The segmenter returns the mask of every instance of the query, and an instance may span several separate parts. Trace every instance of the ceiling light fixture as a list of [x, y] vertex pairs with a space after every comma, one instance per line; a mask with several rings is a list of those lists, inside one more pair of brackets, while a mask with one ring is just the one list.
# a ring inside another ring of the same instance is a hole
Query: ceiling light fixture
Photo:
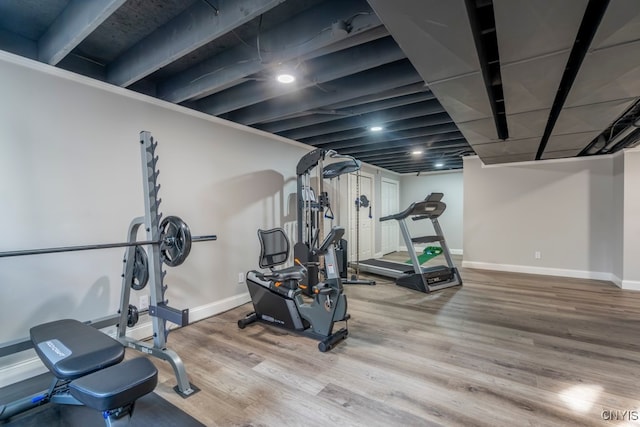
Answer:
[[369, 131], [378, 132], [383, 130], [383, 127], [381, 126], [371, 126]]
[[436, 165], [434, 166], [439, 168], [444, 166], [444, 163], [440, 162], [439, 162], [435, 164]]
[[421, 150], [415, 150], [410, 153], [413, 155], [418, 155], [423, 154], [423, 151]]
[[284, 84], [289, 84], [294, 82], [295, 81], [295, 77], [293, 75], [285, 73], [281, 74], [279, 74], [276, 78], [277, 81]]

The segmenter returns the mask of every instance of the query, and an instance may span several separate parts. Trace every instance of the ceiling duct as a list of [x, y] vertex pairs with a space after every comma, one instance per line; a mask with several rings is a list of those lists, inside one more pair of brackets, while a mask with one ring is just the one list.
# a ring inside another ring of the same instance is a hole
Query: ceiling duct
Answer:
[[499, 54], [493, 5], [493, 0], [465, 0], [466, 8], [473, 37], [478, 55], [483, 78], [489, 100], [497, 135], [500, 140], [506, 140], [509, 136], [505, 110], [505, 102], [503, 93]]
[[[564, 152], [564, 157], [579, 155], [586, 155], [610, 153], [625, 147], [630, 143], [629, 139], [623, 137], [612, 143], [610, 142], [632, 124], [640, 115], [640, 106], [636, 103], [640, 95], [640, 31], [640, 2], [633, 0], [612, 0], [609, 4], [589, 48], [547, 145], [543, 158], [556, 158]], [[585, 134], [571, 142], [562, 136], [569, 132], [573, 132], [579, 127]], [[606, 153], [602, 148], [608, 147]], [[628, 133], [634, 131], [633, 126]]]
[[640, 101], [638, 101], [626, 112], [587, 146], [579, 155], [587, 155], [606, 154], [613, 153], [621, 149], [637, 145], [638, 139], [640, 135]]
[[540, 160], [544, 152], [557, 120], [563, 107], [589, 48], [609, 3], [609, 0], [590, 0], [589, 2], [579, 29], [557, 92], [556, 96], [554, 100], [546, 127], [536, 155], [536, 160]]

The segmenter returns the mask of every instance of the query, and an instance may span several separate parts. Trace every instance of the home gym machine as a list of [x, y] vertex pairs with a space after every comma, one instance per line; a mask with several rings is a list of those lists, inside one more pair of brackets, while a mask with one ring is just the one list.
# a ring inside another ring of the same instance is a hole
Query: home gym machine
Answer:
[[[192, 237], [189, 227], [178, 217], [170, 216], [163, 219], [159, 209], [160, 204], [156, 150], [157, 144], [149, 132], [140, 132], [140, 144], [145, 200], [145, 216], [133, 219], [129, 227], [127, 242], [0, 252], [0, 258], [77, 251], [125, 247], [125, 251], [120, 307], [117, 314], [82, 324], [69, 320], [49, 323], [31, 328], [31, 339], [20, 339], [0, 346], [0, 357], [34, 348], [45, 364], [55, 376], [66, 384], [59, 399], [59, 387], [40, 393], [41, 398], [31, 404], [24, 403], [10, 404], [0, 408], [0, 420], [6, 419], [20, 412], [49, 401], [54, 402], [66, 401], [67, 391], [78, 400], [92, 407], [111, 406], [111, 401], [122, 402], [124, 395], [128, 399], [137, 394], [129, 395], [124, 384], [117, 381], [140, 379], [133, 371], [150, 373], [150, 369], [137, 362], [131, 365], [119, 364], [100, 372], [96, 370], [120, 362], [119, 350], [109, 341], [110, 337], [97, 330], [115, 325], [117, 344], [169, 362], [173, 368], [178, 384], [173, 389], [184, 398], [198, 391], [189, 381], [183, 362], [177, 353], [167, 347], [168, 321], [180, 327], [189, 324], [189, 310], [170, 307], [165, 296], [167, 286], [163, 283], [166, 272], [162, 268], [162, 264], [172, 267], [182, 264], [189, 254], [192, 242], [217, 240], [217, 236], [211, 235]], [[150, 304], [148, 310], [153, 330], [153, 343], [141, 342], [126, 336], [127, 327], [134, 326], [143, 312], [129, 303], [131, 290], [141, 290], [150, 282]], [[106, 388], [108, 384], [125, 391], [125, 395], [112, 394]], [[141, 225], [146, 231], [147, 240], [138, 241], [136, 236]], [[151, 380], [143, 380], [140, 390], [151, 387]], [[46, 350], [38, 349], [45, 343], [56, 355], [51, 356]], [[78, 357], [62, 357], [67, 350]], [[109, 354], [108, 361], [101, 359], [104, 353]], [[149, 254], [144, 250], [143, 246], [149, 246]], [[61, 351], [53, 350], [51, 342]], [[105, 400], [97, 396], [98, 389]], [[85, 359], [80, 358], [82, 354], [88, 355]], [[79, 390], [74, 391], [74, 382]], [[86, 324], [93, 326], [87, 330]]]
[[[346, 324], [349, 317], [347, 313], [347, 301], [337, 269], [335, 247], [344, 234], [344, 227], [333, 227], [321, 244], [310, 252], [311, 257], [324, 256], [326, 278], [312, 287], [312, 302], [305, 302], [300, 284], [304, 277], [309, 275], [306, 267], [296, 259], [296, 266], [275, 270], [276, 266], [286, 263], [289, 257], [290, 242], [283, 229], [257, 230], [261, 248], [259, 266], [271, 270], [268, 274], [255, 270], [247, 272], [246, 281], [252, 300], [254, 311], [238, 321], [238, 327], [243, 329], [249, 324], [259, 321], [309, 336], [319, 340], [318, 349], [322, 352], [328, 351], [348, 336], [348, 328]], [[345, 327], [333, 332], [334, 324], [340, 321], [345, 321]]]
[[[324, 224], [324, 219], [334, 220], [334, 214], [331, 208], [328, 192], [324, 191], [324, 179], [338, 179], [338, 188], [340, 176], [358, 171], [361, 167], [361, 162], [353, 157], [339, 154], [333, 150], [318, 148], [302, 156], [296, 167], [297, 183], [297, 241], [294, 247], [294, 257], [306, 267], [306, 273], [301, 285], [304, 294], [310, 297], [312, 288], [320, 281], [321, 253], [317, 251], [319, 242], [319, 236], [323, 236]], [[346, 279], [346, 240], [338, 239], [336, 253], [338, 270], [344, 284], [376, 284], [368, 280]], [[319, 190], [317, 196], [311, 185], [311, 174], [316, 171], [316, 182]], [[339, 160], [325, 165], [327, 158]]]
[[[399, 225], [412, 262], [412, 270], [407, 270], [408, 264], [378, 259], [371, 259], [360, 262], [360, 270], [387, 277], [395, 278], [397, 285], [424, 292], [431, 292], [454, 286], [462, 285], [462, 279], [453, 261], [437, 218], [446, 210], [446, 204], [441, 201], [444, 193], [431, 193], [425, 200], [413, 203], [408, 208], [401, 212], [380, 218], [380, 221], [397, 220]], [[421, 267], [414, 244], [435, 243], [440, 243], [447, 265], [428, 267]], [[430, 219], [436, 234], [432, 235], [411, 238], [406, 221], [410, 216], [414, 221]]]

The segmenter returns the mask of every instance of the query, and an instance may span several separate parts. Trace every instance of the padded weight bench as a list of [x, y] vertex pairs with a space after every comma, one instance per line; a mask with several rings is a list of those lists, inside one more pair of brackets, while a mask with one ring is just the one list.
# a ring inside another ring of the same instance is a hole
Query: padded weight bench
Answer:
[[75, 320], [65, 319], [36, 326], [30, 329], [30, 337], [36, 352], [44, 364], [55, 377], [49, 390], [0, 408], [0, 420], [8, 418], [18, 413], [48, 402], [72, 405], [83, 405], [101, 411], [107, 426], [124, 426], [128, 425], [136, 400], [154, 390], [157, 383], [157, 369], [147, 358], [137, 358], [122, 362], [125, 352], [124, 346], [118, 341], [90, 326]]

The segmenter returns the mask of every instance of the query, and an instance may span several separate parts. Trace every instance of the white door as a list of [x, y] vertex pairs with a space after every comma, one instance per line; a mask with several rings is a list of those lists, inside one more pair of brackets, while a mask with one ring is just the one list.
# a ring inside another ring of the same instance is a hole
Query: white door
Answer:
[[[373, 213], [375, 211], [374, 200], [374, 176], [363, 172], [359, 172], [359, 177], [355, 174], [349, 174], [349, 181], [350, 207], [349, 214], [349, 235], [348, 244], [350, 261], [356, 261], [356, 250], [359, 249], [359, 260], [365, 260], [373, 257], [374, 249], [374, 223], [375, 219]], [[356, 200], [363, 200], [365, 197], [368, 201], [368, 206], [361, 206], [357, 209], [356, 204]]]
[[[397, 213], [399, 212], [399, 182], [382, 177], [381, 186], [381, 217]], [[381, 248], [384, 255], [398, 250], [399, 238], [399, 225], [397, 221], [393, 220], [390, 220], [381, 222]]]

